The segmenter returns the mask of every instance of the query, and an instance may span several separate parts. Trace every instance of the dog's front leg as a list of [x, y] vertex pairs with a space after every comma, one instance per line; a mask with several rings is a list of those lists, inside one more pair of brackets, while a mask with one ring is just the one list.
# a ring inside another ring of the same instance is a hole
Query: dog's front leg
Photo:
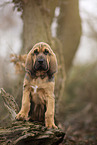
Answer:
[[57, 127], [54, 122], [54, 115], [55, 105], [55, 101], [54, 94], [53, 94], [47, 97], [47, 104], [46, 105], [47, 109], [45, 115], [45, 123], [46, 127], [51, 128], [57, 128]]
[[16, 119], [19, 120], [28, 120], [28, 114], [30, 110], [30, 90], [29, 92], [27, 88], [25, 88], [23, 92], [22, 105], [20, 112], [17, 114]]

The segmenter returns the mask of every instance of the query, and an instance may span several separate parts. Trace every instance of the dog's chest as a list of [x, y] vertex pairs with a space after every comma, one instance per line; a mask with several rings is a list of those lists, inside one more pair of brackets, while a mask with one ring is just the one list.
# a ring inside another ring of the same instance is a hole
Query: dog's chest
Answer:
[[47, 79], [36, 78], [38, 79], [34, 79], [30, 82], [30, 86], [31, 90], [34, 94], [44, 90], [46, 90], [47, 86]]
[[29, 115], [30, 115], [31, 119], [35, 121], [35, 120], [44, 122], [46, 107], [47, 100], [54, 91], [54, 82], [49, 82], [48, 79], [44, 78], [46, 79], [42, 79], [38, 78], [39, 79], [33, 79], [30, 83], [29, 85], [30, 89], [30, 95], [31, 93], [30, 97], [31, 103]]
[[46, 102], [46, 97], [47, 91], [45, 90], [47, 90], [46, 86], [46, 82], [45, 84], [46, 80], [42, 80], [39, 78], [40, 79], [32, 80], [32, 82], [30, 84], [31, 95], [31, 99], [33, 100], [35, 104], [44, 104], [45, 100]]
[[32, 85], [30, 86], [32, 91], [34, 94], [38, 92], [39, 88], [38, 85]]
[[39, 79], [36, 80], [33, 80], [30, 84], [31, 93], [30, 97], [31, 103], [30, 113], [29, 113], [31, 117], [31, 119], [35, 121], [35, 120], [44, 122], [44, 118], [46, 109], [46, 103], [47, 93], [46, 89], [47, 91], [45, 81], [42, 81]]

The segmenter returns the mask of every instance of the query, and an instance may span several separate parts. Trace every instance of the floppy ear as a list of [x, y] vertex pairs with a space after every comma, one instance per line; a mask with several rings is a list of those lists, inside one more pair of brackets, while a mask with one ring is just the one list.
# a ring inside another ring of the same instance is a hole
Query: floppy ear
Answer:
[[53, 52], [50, 57], [49, 68], [48, 75], [51, 76], [55, 73], [57, 72], [58, 68], [56, 56]]
[[33, 61], [32, 56], [30, 51], [27, 56], [25, 67], [26, 72], [28, 72], [32, 74], [33, 70]]

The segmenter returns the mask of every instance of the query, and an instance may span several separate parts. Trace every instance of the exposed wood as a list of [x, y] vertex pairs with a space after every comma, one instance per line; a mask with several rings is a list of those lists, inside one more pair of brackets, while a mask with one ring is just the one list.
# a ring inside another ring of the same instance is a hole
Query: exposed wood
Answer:
[[62, 142], [63, 139], [65, 134], [61, 130], [57, 129], [48, 129], [45, 127], [41, 125], [29, 122], [24, 122], [18, 121], [13, 123], [12, 122], [12, 126], [8, 128], [4, 129], [0, 129], [0, 144], [3, 145], [9, 144], [22, 145], [27, 145], [25, 144], [29, 145], [33, 144], [34, 145], [57, 145], [61, 142]]
[[10, 117], [13, 121], [15, 118], [17, 112], [18, 114], [19, 108], [13, 96], [8, 93], [6, 93], [6, 92], [2, 87], [0, 91], [2, 97], [4, 101], [4, 105], [7, 109], [10, 115]]

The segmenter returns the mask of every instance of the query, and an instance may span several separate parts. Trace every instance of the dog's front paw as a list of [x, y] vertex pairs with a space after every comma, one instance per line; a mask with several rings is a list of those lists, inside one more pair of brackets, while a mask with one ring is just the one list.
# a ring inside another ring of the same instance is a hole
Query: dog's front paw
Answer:
[[52, 124], [47, 123], [46, 126], [47, 128], [51, 128], [58, 129], [58, 128], [54, 123]]
[[23, 112], [19, 112], [16, 116], [16, 120], [28, 120], [28, 115]]

